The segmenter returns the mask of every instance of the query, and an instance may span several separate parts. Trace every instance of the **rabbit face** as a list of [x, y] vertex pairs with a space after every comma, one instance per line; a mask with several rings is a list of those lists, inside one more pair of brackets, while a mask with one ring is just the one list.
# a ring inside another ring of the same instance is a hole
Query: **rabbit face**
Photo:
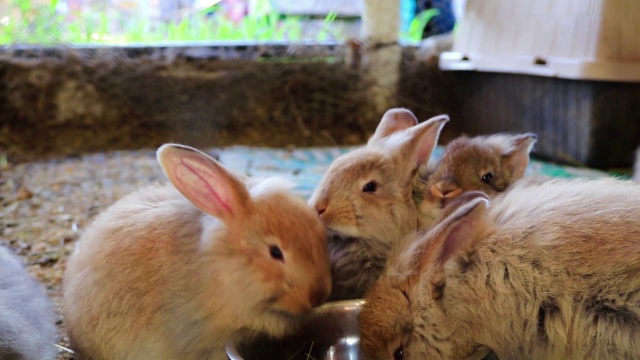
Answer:
[[394, 281], [389, 277], [383, 276], [370, 291], [367, 295], [367, 302], [360, 315], [359, 322], [359, 329], [361, 336], [361, 344], [370, 359], [391, 359], [398, 360], [404, 357], [403, 339], [413, 334], [413, 322], [411, 318], [410, 306], [407, 283]]
[[504, 191], [513, 183], [523, 177], [529, 162], [529, 153], [537, 138], [534, 134], [529, 133], [520, 135], [498, 134], [471, 138], [463, 136], [454, 140], [447, 145], [441, 161], [420, 187], [422, 187], [421, 201], [417, 204], [420, 214], [435, 220], [447, 203], [466, 191], [481, 191], [492, 197]]
[[[257, 267], [252, 273], [262, 278], [252, 282], [257, 285], [266, 284], [268, 290], [260, 289], [256, 294], [264, 294], [263, 302], [272, 313], [298, 315], [302, 314], [323, 303], [329, 295], [331, 284], [328, 256], [326, 250], [326, 239], [324, 227], [313, 210], [301, 200], [295, 202], [288, 196], [281, 194], [273, 194], [254, 200], [254, 212], [247, 223], [251, 225], [244, 229], [249, 247], [246, 251], [247, 257], [247, 265]], [[288, 202], [290, 206], [281, 206]]]
[[388, 243], [403, 236], [417, 227], [417, 212], [412, 197], [412, 181], [419, 167], [427, 162], [438, 140], [441, 129], [448, 120], [446, 115], [437, 116], [419, 124], [412, 113], [403, 109], [390, 109], [383, 117], [374, 134], [365, 146], [342, 156], [332, 163], [310, 199], [310, 205], [315, 208], [327, 228], [343, 235]]
[[410, 200], [410, 174], [398, 165], [396, 159], [386, 154], [368, 149], [360, 149], [345, 155], [334, 162], [327, 172], [334, 175], [326, 178], [311, 198], [310, 203], [317, 211], [320, 218], [329, 229], [345, 235], [355, 237], [393, 239], [415, 228], [416, 224], [415, 208]]

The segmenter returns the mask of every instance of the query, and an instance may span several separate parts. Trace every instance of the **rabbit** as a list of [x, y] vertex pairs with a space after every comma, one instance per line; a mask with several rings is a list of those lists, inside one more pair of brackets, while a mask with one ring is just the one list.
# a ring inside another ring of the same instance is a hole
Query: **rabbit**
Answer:
[[204, 153], [184, 145], [166, 144], [157, 149], [157, 158], [171, 185], [146, 187], [121, 199], [99, 216], [82, 235], [76, 249], [69, 260], [64, 280], [64, 314], [72, 345], [83, 359], [227, 359], [223, 348], [229, 340], [244, 339], [260, 333], [278, 337], [294, 332], [312, 308], [324, 302], [329, 295], [331, 282], [324, 227], [313, 210], [302, 199], [290, 194], [281, 180], [271, 178], [247, 187], [243, 181]]
[[509, 134], [501, 133], [485, 136], [470, 137], [462, 136], [452, 141], [447, 145], [443, 154], [437, 165], [418, 174], [414, 179], [414, 200], [418, 209], [419, 227], [428, 227], [438, 216], [446, 203], [465, 191], [476, 190], [482, 191], [492, 197], [503, 191], [516, 181], [522, 178], [529, 163], [529, 154], [538, 137], [534, 133], [516, 134]]
[[411, 197], [412, 181], [419, 166], [428, 160], [437, 143], [440, 131], [449, 118], [445, 115], [437, 116], [419, 124], [415, 116], [409, 110], [398, 108], [388, 110], [382, 118], [375, 132], [365, 145], [334, 160], [309, 199], [309, 204], [317, 210], [320, 218], [329, 230], [328, 251], [332, 266], [333, 287], [330, 300], [361, 298], [373, 284], [382, 271], [393, 242], [417, 228], [417, 211]]
[[4, 247], [0, 247], [0, 359], [41, 360], [54, 359], [56, 354], [55, 339], [57, 332], [52, 308], [44, 287], [29, 276], [20, 259]]
[[[412, 270], [421, 253], [421, 249], [412, 248], [422, 241], [432, 228], [419, 228], [396, 243], [390, 254], [383, 274], [365, 297], [365, 303], [359, 318], [359, 330], [361, 347], [369, 360], [384, 359], [400, 360], [404, 358], [403, 337], [411, 335], [413, 328], [413, 323], [409, 296], [418, 279], [419, 274]], [[443, 217], [448, 216], [453, 208], [457, 208], [455, 204], [469, 200], [478, 196], [483, 196], [488, 200], [487, 195], [477, 191], [470, 191], [464, 193], [447, 204], [440, 216]], [[489, 353], [489, 349], [484, 349], [468, 359], [481, 359]], [[404, 258], [412, 256], [408, 261]]]
[[539, 183], [519, 182], [490, 201], [488, 195], [475, 191], [467, 192], [451, 202], [432, 228], [419, 233], [413, 241], [405, 241], [390, 260], [385, 272], [366, 298], [359, 320], [362, 347], [371, 359], [456, 359], [479, 358], [491, 350], [501, 359], [637, 359], [640, 353], [640, 186], [632, 181], [604, 178], [596, 180], [553, 180]]

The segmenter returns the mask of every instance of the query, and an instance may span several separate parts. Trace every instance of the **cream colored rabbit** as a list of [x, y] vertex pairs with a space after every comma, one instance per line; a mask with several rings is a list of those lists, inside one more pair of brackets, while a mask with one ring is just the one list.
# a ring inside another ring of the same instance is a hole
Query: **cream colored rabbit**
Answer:
[[158, 160], [173, 186], [148, 187], [123, 198], [99, 216], [83, 235], [69, 261], [64, 281], [64, 315], [73, 346], [82, 358], [99, 359], [225, 359], [224, 344], [233, 337], [265, 333], [277, 337], [292, 332], [306, 313], [327, 298], [331, 285], [324, 227], [313, 210], [300, 199], [289, 194], [277, 180], [266, 180], [249, 188], [236, 176], [208, 156], [194, 149], [180, 145], [166, 144], [157, 151]]
[[393, 242], [417, 228], [417, 212], [412, 199], [412, 180], [419, 166], [428, 160], [437, 142], [441, 128], [448, 119], [447, 115], [439, 116], [418, 124], [414, 115], [406, 109], [393, 109], [386, 112], [374, 134], [365, 146], [339, 157], [331, 165], [311, 197], [310, 202], [330, 232], [328, 248], [332, 266], [333, 287], [331, 299], [357, 298], [362, 296], [373, 284], [382, 271]]
[[595, 180], [555, 180], [537, 184], [519, 182], [493, 200], [490, 207], [487, 195], [477, 192], [468, 192], [452, 202], [432, 229], [418, 237], [417, 241], [407, 241], [390, 261], [389, 267], [369, 295], [360, 317], [361, 345], [372, 359], [462, 359], [481, 357], [491, 348], [500, 359], [637, 359], [640, 355], [640, 186], [634, 183], [611, 179]]
[[55, 358], [55, 342], [56, 328], [52, 309], [43, 286], [31, 278], [18, 257], [10, 253], [8, 249], [0, 246], [0, 359], [31, 360], [46, 360]]
[[529, 154], [537, 139], [536, 135], [531, 133], [519, 134], [501, 134], [485, 136], [470, 137], [462, 136], [450, 142], [446, 147], [441, 159], [437, 165], [428, 172], [419, 174], [414, 180], [414, 200], [418, 209], [420, 227], [428, 227], [440, 214], [445, 204], [463, 192], [474, 190], [482, 191], [492, 197], [505, 190], [513, 183], [523, 177], [529, 162]]

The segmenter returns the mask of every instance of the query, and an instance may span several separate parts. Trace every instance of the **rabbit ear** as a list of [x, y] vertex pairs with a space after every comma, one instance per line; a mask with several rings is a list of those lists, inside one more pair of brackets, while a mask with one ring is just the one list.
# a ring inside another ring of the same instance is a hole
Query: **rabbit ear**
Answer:
[[387, 110], [383, 116], [373, 136], [369, 139], [368, 144], [373, 144], [377, 142], [381, 139], [401, 130], [407, 129], [418, 124], [418, 120], [410, 110], [402, 108], [392, 108], [394, 109]]
[[467, 258], [473, 250], [476, 241], [480, 239], [476, 236], [485, 228], [484, 217], [489, 204], [489, 199], [487, 195], [478, 191], [472, 191], [464, 194], [450, 204], [441, 217], [439, 223], [434, 229], [435, 235], [430, 242], [428, 251], [422, 259], [422, 262], [419, 268], [424, 269], [426, 265], [433, 264], [439, 269], [442, 269], [445, 263], [453, 257], [460, 257]]
[[522, 178], [529, 163], [530, 158], [529, 154], [533, 146], [537, 140], [537, 135], [530, 133], [524, 133], [526, 134], [516, 135], [509, 138], [509, 145], [504, 149], [501, 160], [504, 167], [510, 171], [513, 179], [517, 179]]
[[445, 124], [450, 118], [446, 115], [440, 115], [429, 119], [400, 133], [394, 135], [385, 139], [383, 146], [388, 148], [399, 160], [400, 165], [404, 163], [412, 177], [419, 166], [427, 162], [437, 144], [441, 130]]
[[195, 206], [204, 212], [226, 222], [248, 210], [250, 203], [249, 193], [242, 181], [209, 156], [193, 148], [176, 144], [164, 144], [157, 150], [157, 158], [165, 174], [169, 180], [180, 193]]
[[447, 205], [444, 212], [431, 229], [419, 235], [400, 256], [401, 260], [397, 271], [407, 277], [415, 277], [420, 275], [427, 266], [435, 266], [436, 273], [443, 274], [444, 263], [453, 258], [468, 257], [478, 239], [478, 235], [485, 227], [484, 218], [489, 202], [488, 196], [480, 191], [470, 191], [464, 193]]

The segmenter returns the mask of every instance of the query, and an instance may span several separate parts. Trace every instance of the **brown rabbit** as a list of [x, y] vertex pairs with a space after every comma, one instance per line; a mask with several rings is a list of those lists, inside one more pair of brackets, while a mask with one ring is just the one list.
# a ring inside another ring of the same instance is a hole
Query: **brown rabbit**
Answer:
[[529, 162], [529, 154], [537, 139], [537, 135], [530, 133], [513, 135], [503, 133], [486, 136], [470, 137], [462, 136], [450, 142], [447, 146], [437, 166], [420, 174], [414, 178], [414, 200], [418, 209], [420, 227], [428, 227], [439, 215], [446, 203], [465, 191], [477, 190], [482, 191], [492, 197], [503, 191], [516, 181], [523, 177]]
[[[640, 186], [632, 182], [612, 179], [594, 180], [555, 180], [541, 183], [519, 182], [493, 200], [491, 207], [486, 195], [474, 191], [454, 201], [432, 228], [415, 242], [404, 244], [368, 297], [360, 318], [361, 342], [364, 350], [374, 359], [402, 358], [411, 359], [465, 359], [491, 349], [502, 359], [637, 359], [640, 353]], [[394, 295], [394, 311], [389, 310], [390, 300], [381, 301], [380, 292]]]
[[324, 228], [317, 215], [303, 200], [289, 194], [276, 179], [266, 180], [249, 188], [236, 176], [210, 157], [194, 149], [180, 145], [166, 144], [157, 151], [158, 160], [173, 186], [148, 187], [123, 198], [99, 216], [83, 235], [69, 261], [64, 283], [64, 313], [72, 344], [83, 359], [225, 359], [224, 344], [233, 337], [265, 333], [277, 337], [294, 331], [301, 318], [313, 307], [322, 303], [331, 291], [330, 273]]
[[[404, 358], [403, 339], [413, 333], [413, 322], [409, 295], [419, 279], [419, 272], [414, 270], [422, 253], [421, 244], [429, 233], [430, 228], [421, 228], [396, 243], [389, 257], [388, 262], [383, 274], [366, 296], [366, 302], [359, 319], [359, 327], [361, 346], [370, 360], [383, 359], [389, 359], [400, 360]], [[486, 195], [477, 191], [471, 191], [462, 194], [447, 205], [441, 214], [441, 218], [450, 215], [452, 209], [457, 209], [457, 204], [464, 203], [479, 196], [489, 199]], [[484, 347], [468, 359], [481, 359], [490, 352]]]
[[318, 212], [320, 218], [330, 231], [328, 250], [332, 266], [333, 289], [330, 299], [360, 298], [371, 287], [382, 271], [389, 251], [394, 241], [417, 228], [417, 211], [411, 197], [413, 178], [419, 166], [428, 160], [437, 142], [441, 128], [448, 119], [446, 115], [435, 117], [420, 124], [412, 113], [405, 109], [391, 109], [385, 113], [374, 134], [365, 146], [339, 157], [332, 163], [310, 199], [310, 203]]

